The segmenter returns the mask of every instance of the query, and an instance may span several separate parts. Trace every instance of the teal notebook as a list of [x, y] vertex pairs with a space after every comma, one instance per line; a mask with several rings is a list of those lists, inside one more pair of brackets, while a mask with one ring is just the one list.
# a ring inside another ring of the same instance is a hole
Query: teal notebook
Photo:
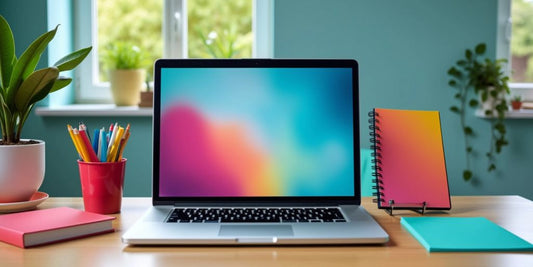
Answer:
[[487, 219], [482, 217], [401, 217], [401, 224], [430, 252], [434, 252], [489, 251], [533, 251], [533, 245], [508, 231]]

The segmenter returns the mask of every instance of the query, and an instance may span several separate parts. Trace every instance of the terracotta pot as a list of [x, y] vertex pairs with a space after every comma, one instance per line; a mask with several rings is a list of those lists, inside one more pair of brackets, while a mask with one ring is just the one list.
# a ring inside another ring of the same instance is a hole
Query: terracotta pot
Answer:
[[31, 197], [40, 187], [44, 179], [45, 169], [45, 141], [35, 140], [40, 143], [35, 144], [15, 145], [0, 145], [0, 203], [17, 202], [28, 201]]
[[112, 70], [109, 74], [111, 86], [111, 90], [114, 101], [117, 106], [129, 106], [138, 105], [140, 98], [140, 93], [144, 85], [145, 77], [145, 69], [135, 69], [133, 70]]
[[152, 107], [153, 105], [153, 92], [151, 91], [142, 91], [140, 94], [140, 98], [139, 107]]
[[512, 101], [511, 104], [513, 110], [520, 110], [521, 106], [522, 106], [522, 102], [520, 101]]

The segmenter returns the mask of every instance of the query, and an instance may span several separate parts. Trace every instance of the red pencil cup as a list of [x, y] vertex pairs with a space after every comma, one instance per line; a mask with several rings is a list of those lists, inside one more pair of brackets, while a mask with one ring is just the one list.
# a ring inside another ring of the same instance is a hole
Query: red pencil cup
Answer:
[[124, 158], [117, 162], [86, 162], [79, 160], [78, 161], [82, 191], [85, 211], [103, 214], [111, 214], [120, 212], [121, 208], [121, 203], [123, 192], [124, 177], [125, 171], [125, 166], [127, 159]]

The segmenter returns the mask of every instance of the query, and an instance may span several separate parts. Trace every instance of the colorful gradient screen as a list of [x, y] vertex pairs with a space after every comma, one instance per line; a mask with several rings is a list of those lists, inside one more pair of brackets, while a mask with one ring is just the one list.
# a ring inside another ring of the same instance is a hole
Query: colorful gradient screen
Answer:
[[160, 110], [159, 195], [163, 197], [297, 197], [354, 196], [353, 84], [352, 68], [161, 68]]

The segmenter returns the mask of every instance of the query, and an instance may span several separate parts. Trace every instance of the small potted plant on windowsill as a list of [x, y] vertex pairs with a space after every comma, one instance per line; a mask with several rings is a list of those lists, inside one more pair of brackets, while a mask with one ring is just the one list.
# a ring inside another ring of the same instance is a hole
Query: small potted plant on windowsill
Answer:
[[104, 66], [108, 69], [112, 95], [115, 103], [118, 106], [129, 106], [138, 105], [140, 98], [140, 93], [144, 84], [146, 74], [145, 67], [147, 63], [145, 54], [140, 49], [140, 48], [132, 44], [124, 42], [117, 42], [107, 46], [106, 50], [103, 52], [102, 59]]
[[145, 82], [146, 86], [145, 90], [140, 92], [140, 101], [138, 105], [140, 107], [152, 107], [153, 105], [153, 92], [151, 89], [150, 83], [148, 80]]
[[41, 55], [55, 35], [58, 27], [42, 35], [32, 42], [18, 59], [15, 54], [15, 44], [12, 30], [4, 17], [0, 15], [0, 122], [2, 137], [0, 141], [0, 203], [28, 201], [37, 190], [43, 182], [45, 169], [45, 141], [30, 139], [22, 139], [21, 135], [24, 124], [35, 104], [49, 94], [65, 87], [71, 82], [71, 78], [59, 76], [61, 72], [71, 70], [81, 63], [90, 52], [91, 46], [74, 52], [62, 58], [51, 67], [35, 70]]
[[511, 102], [511, 106], [513, 110], [520, 110], [522, 105], [522, 100], [521, 96], [516, 96], [512, 98]]

